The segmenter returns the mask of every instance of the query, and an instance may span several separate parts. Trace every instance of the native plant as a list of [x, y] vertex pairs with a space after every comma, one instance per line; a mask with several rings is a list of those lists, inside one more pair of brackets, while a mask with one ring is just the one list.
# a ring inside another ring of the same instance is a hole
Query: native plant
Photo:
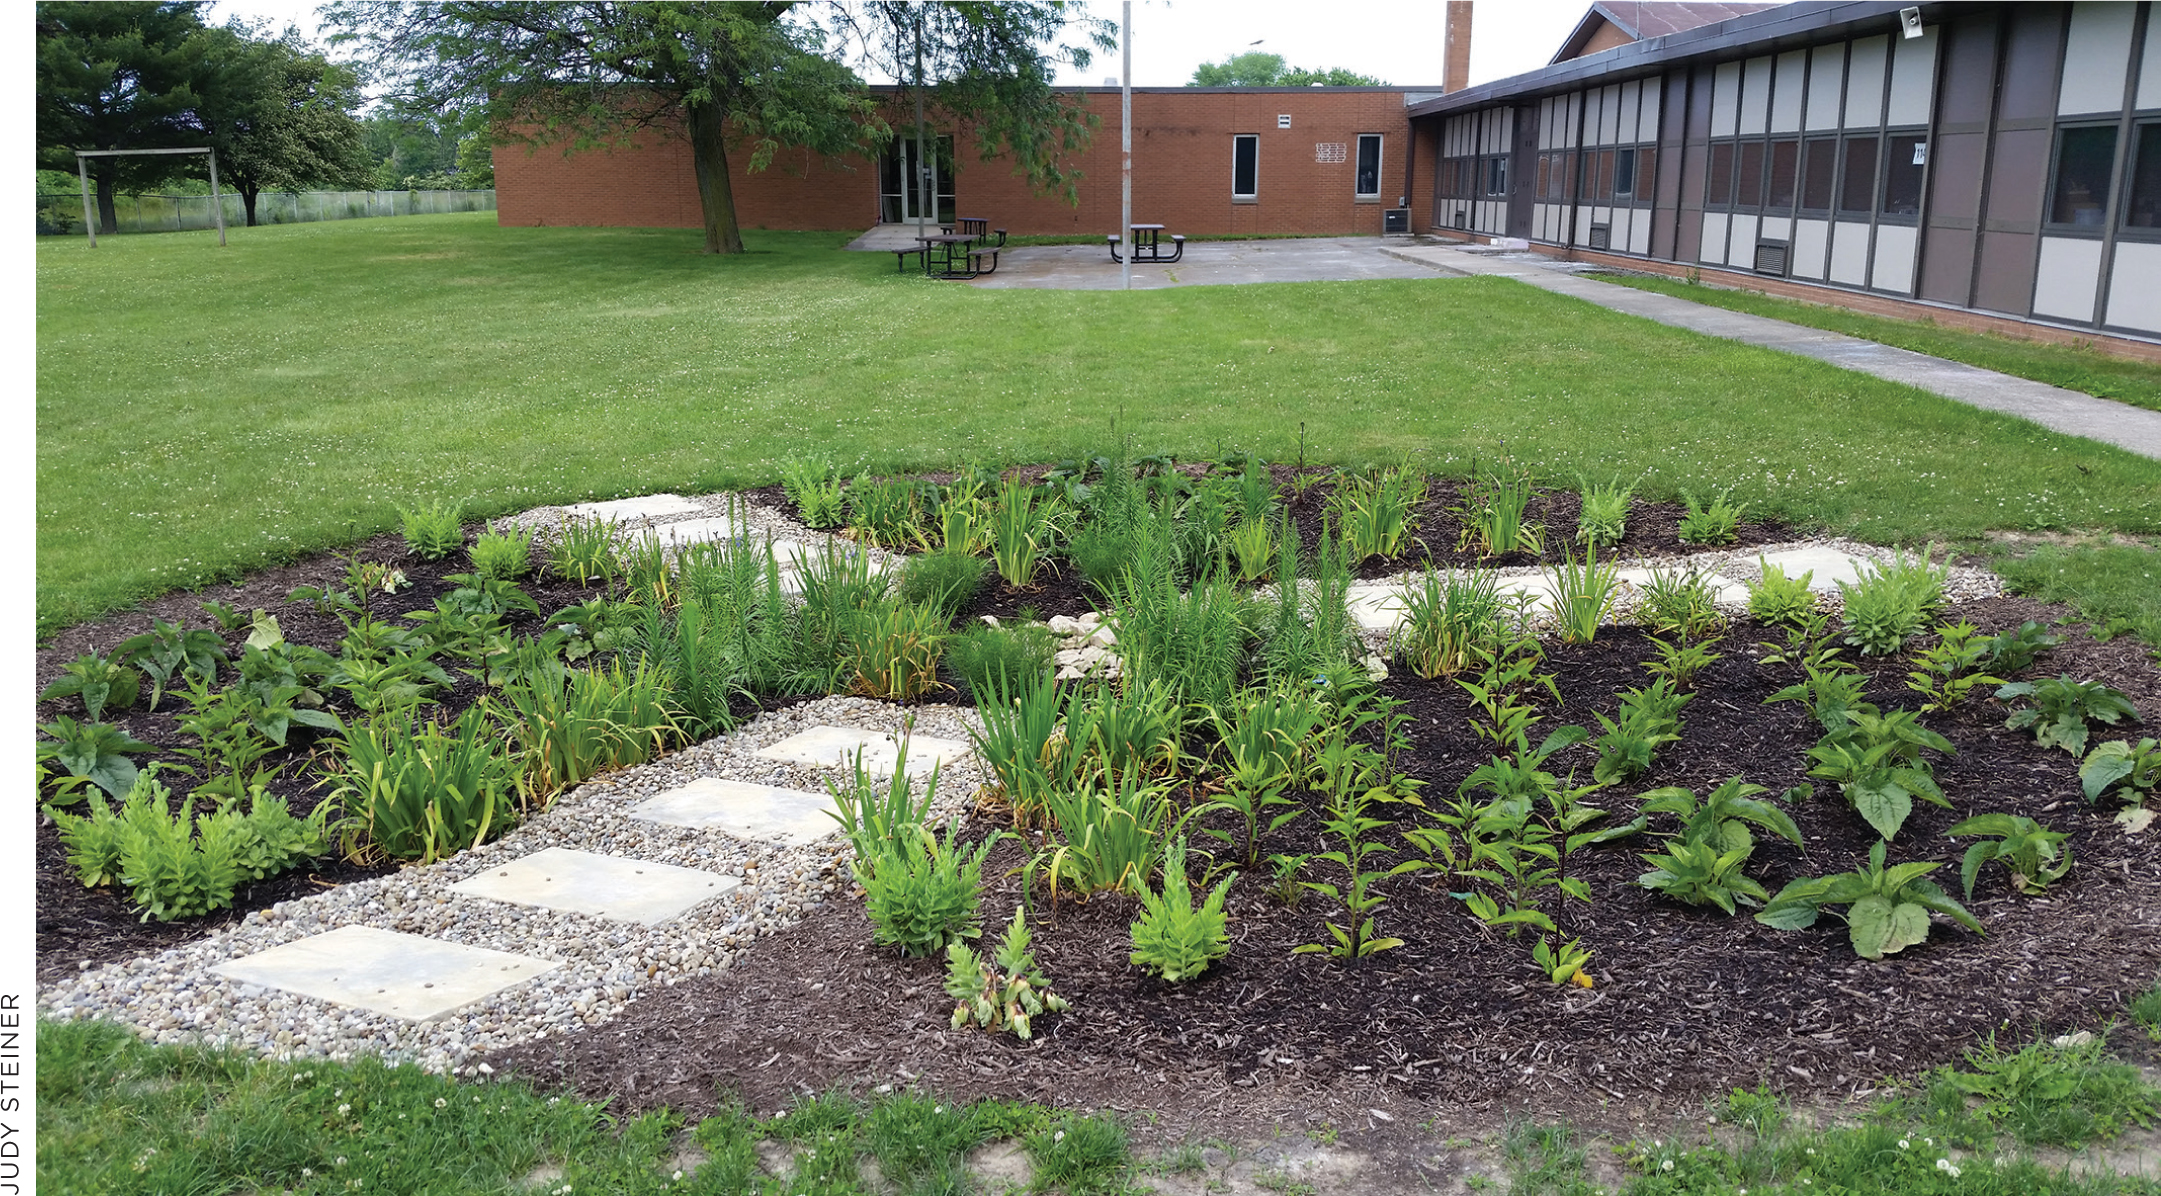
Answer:
[[1301, 564], [1298, 539], [1286, 516], [1278, 535], [1278, 556], [1273, 597], [1256, 601], [1251, 620], [1258, 627], [1261, 641], [1256, 652], [1263, 674], [1271, 683], [1311, 685], [1359, 666], [1352, 663], [1364, 651], [1347, 604], [1353, 571], [1341, 540], [1325, 520], [1313, 554]]
[[[1117, 647], [1128, 683], [1158, 683], [1177, 695], [1182, 702], [1206, 705], [1222, 704], [1233, 691], [1247, 650], [1248, 634], [1241, 617], [1245, 599], [1219, 574], [1210, 575], [1181, 593], [1168, 523], [1138, 539], [1130, 566], [1111, 586], [1112, 618], [1117, 628]], [[1287, 601], [1296, 601], [1296, 589], [1290, 589]]]
[[[1223, 778], [1223, 789], [1216, 804], [1237, 814], [1244, 828], [1241, 857], [1249, 868], [1257, 862], [1259, 837], [1293, 821], [1301, 809], [1286, 793], [1301, 777], [1305, 745], [1326, 716], [1321, 705], [1299, 690], [1282, 688], [1246, 691], [1235, 698], [1228, 710], [1207, 710], [1220, 755], [1217, 762]], [[1241, 846], [1234, 832], [1204, 827], [1205, 832], [1235, 848]]]
[[1267, 859], [1270, 869], [1269, 892], [1287, 909], [1297, 909], [1306, 891], [1302, 878], [1306, 864], [1311, 858], [1311, 854], [1273, 853]]
[[[1296, 946], [1293, 953], [1326, 953], [1351, 964], [1403, 944], [1403, 940], [1377, 934], [1374, 916], [1387, 902], [1377, 886], [1386, 879], [1426, 867], [1424, 860], [1407, 860], [1382, 869], [1377, 857], [1397, 854], [1397, 849], [1376, 842], [1376, 833], [1389, 824], [1372, 813], [1379, 806], [1415, 799], [1414, 782], [1396, 772], [1392, 755], [1408, 743], [1404, 726], [1409, 719], [1394, 700], [1380, 699], [1370, 712], [1353, 707], [1331, 729], [1315, 754], [1316, 791], [1324, 798], [1323, 843], [1333, 839], [1334, 848], [1311, 854], [1310, 859], [1334, 864], [1344, 873], [1343, 884], [1301, 880], [1305, 888], [1340, 905], [1344, 922], [1324, 922], [1331, 941]], [[1381, 748], [1362, 743], [1352, 737], [1370, 725], [1376, 729]]]
[[898, 947], [908, 956], [926, 956], [980, 933], [978, 916], [982, 865], [1004, 832], [994, 833], [971, 849], [957, 842], [957, 824], [948, 824], [943, 840], [919, 825], [909, 825], [893, 839], [876, 844], [875, 860], [867, 874], [858, 877], [866, 892], [866, 911], [873, 924], [876, 943]]
[[159, 618], [154, 618], [152, 630], [125, 640], [115, 648], [113, 656], [140, 671], [152, 684], [147, 708], [154, 711], [176, 678], [197, 677], [208, 683], [215, 683], [219, 669], [230, 660], [222, 639], [216, 632], [206, 628], [187, 629]]
[[1625, 537], [1627, 515], [1634, 492], [1634, 483], [1623, 485], [1618, 478], [1602, 485], [1589, 482], [1579, 474], [1580, 506], [1576, 539], [1592, 549], [1617, 546]]
[[1867, 868], [1818, 878], [1803, 878], [1790, 882], [1754, 916], [1758, 922], [1780, 929], [1797, 930], [1814, 926], [1825, 906], [1845, 906], [1851, 944], [1860, 957], [1876, 960], [1927, 940], [1931, 912], [1942, 914], [1977, 933], [1984, 932], [1975, 917], [1925, 876], [1943, 865], [1935, 862], [1911, 862], [1885, 868], [1886, 843], [1880, 840], [1871, 847]]
[[1058, 636], [1040, 623], [1022, 622], [1009, 626], [975, 626], [946, 640], [944, 661], [963, 679], [980, 707], [993, 683], [1010, 689], [1052, 673], [1059, 644]]
[[1075, 746], [1061, 728], [1065, 706], [1055, 680], [1046, 670], [1022, 676], [993, 676], [975, 690], [982, 731], [969, 730], [973, 749], [998, 783], [993, 796], [1010, 810], [1016, 829], [1049, 822], [1051, 792], [1075, 790], [1080, 784], [1084, 745]]
[[345, 691], [354, 708], [366, 715], [433, 701], [432, 691], [453, 686], [453, 680], [442, 668], [428, 659], [424, 648], [420, 654], [399, 654], [379, 658], [369, 655], [354, 655], [341, 658], [325, 679], [328, 686]]
[[937, 669], [947, 630], [946, 616], [934, 607], [897, 602], [867, 607], [857, 612], [851, 623], [842, 662], [844, 671], [854, 674], [856, 690], [868, 696], [903, 701], [921, 697], [937, 685]]
[[1565, 643], [1590, 643], [1612, 609], [1618, 592], [1618, 563], [1610, 561], [1603, 569], [1598, 564], [1596, 547], [1591, 547], [1581, 562], [1565, 552], [1563, 561], [1552, 574], [1555, 619]]
[[1418, 521], [1416, 512], [1426, 497], [1427, 483], [1424, 474], [1404, 464], [1375, 474], [1347, 477], [1340, 483], [1331, 500], [1332, 520], [1343, 540], [1349, 559], [1355, 564], [1375, 557], [1390, 558], [1400, 555], [1410, 541]]
[[564, 790], [600, 772], [642, 762], [660, 754], [680, 738], [680, 728], [669, 708], [667, 677], [642, 659], [627, 671], [620, 658], [606, 669], [563, 669], [560, 664], [540, 662], [505, 685], [488, 707], [500, 716], [509, 738], [516, 744], [520, 794], [526, 802], [544, 806]]
[[480, 844], [515, 821], [513, 804], [520, 781], [518, 762], [504, 747], [483, 705], [470, 706], [449, 729], [403, 710], [373, 717], [348, 730], [340, 744], [339, 761], [327, 778], [333, 786], [332, 799], [350, 815], [339, 828], [342, 852], [351, 860], [366, 862], [385, 858], [428, 865]]
[[1675, 572], [1654, 566], [1641, 589], [1634, 610], [1635, 623], [1657, 636], [1677, 636], [1683, 640], [1693, 640], [1716, 636], [1726, 628], [1726, 618], [1716, 607], [1716, 595], [1707, 576], [1692, 567]]
[[901, 572], [896, 592], [903, 603], [934, 610], [949, 621], [972, 601], [980, 589], [988, 563], [982, 558], [948, 548], [910, 557]]
[[1897, 652], [1909, 638], [1917, 634], [1944, 606], [1949, 566], [1931, 567], [1927, 549], [1910, 561], [1902, 551], [1895, 552], [1892, 562], [1862, 564], [1857, 582], [1837, 581], [1844, 598], [1847, 643], [1858, 647], [1863, 655], [1888, 655]]
[[584, 586], [598, 581], [612, 585], [622, 570], [615, 551], [620, 529], [616, 520], [574, 520], [566, 517], [560, 526], [556, 542], [548, 549], [548, 566], [557, 576]]
[[1977, 671], [1989, 654], [1987, 639], [1976, 639], [1976, 628], [1970, 623], [1961, 622], [1957, 624], [1940, 624], [1936, 630], [1938, 642], [1915, 656], [1916, 669], [1908, 674], [1907, 688], [1923, 696], [1922, 713], [1951, 709], [1963, 703], [1976, 688], [1985, 685], [2003, 685], [2006, 679]]
[[1594, 711], [1595, 717], [1606, 732], [1595, 741], [1600, 754], [1592, 775], [1600, 785], [1632, 781], [1649, 771], [1658, 751], [1666, 744], [1679, 741], [1682, 726], [1677, 713], [1694, 695], [1677, 693], [1672, 682], [1661, 678], [1648, 687], [1621, 691], [1618, 720]]
[[406, 551], [419, 558], [431, 561], [443, 559], [464, 543], [461, 524], [462, 510], [458, 504], [438, 502], [415, 508], [398, 507]]
[[672, 609], [679, 603], [681, 596], [676, 559], [658, 533], [648, 529], [621, 547], [616, 555], [625, 592], [642, 601], [663, 609]]
[[1763, 700], [1765, 705], [1785, 701], [1802, 701], [1808, 703], [1812, 714], [1827, 733], [1846, 727], [1855, 711], [1875, 708], [1865, 701], [1867, 677], [1849, 665], [1826, 654], [1821, 663], [1809, 662], [1805, 681], [1782, 688]]
[[1498, 576], [1485, 570], [1437, 571], [1429, 567], [1402, 592], [1404, 615], [1393, 636], [1393, 649], [1420, 678], [1452, 677], [1472, 665], [1478, 649], [1495, 647], [1504, 636], [1507, 605], [1498, 592]]
[[1005, 479], [1000, 483], [996, 499], [990, 510], [990, 540], [994, 561], [1001, 579], [1010, 587], [1022, 590], [1033, 585], [1045, 558], [1057, 541], [1059, 526], [1055, 517], [1056, 499], [1016, 479]]
[[2135, 805], [2143, 805], [2146, 797], [2161, 787], [2161, 741], [2147, 736], [2134, 745], [2126, 739], [2103, 742], [2088, 752], [2080, 770], [2082, 789], [2088, 803], [2097, 802], [2102, 794], [2114, 786], [2121, 784], [2120, 794]]
[[846, 492], [849, 511], [847, 528], [858, 540], [882, 548], [900, 550], [927, 545], [922, 526], [923, 514], [922, 497], [915, 483], [904, 478], [882, 479], [858, 476]]
[[[1550, 982], [1556, 985], [1574, 984], [1585, 989], [1594, 986], [1586, 967], [1593, 954], [1591, 949], [1582, 947], [1580, 938], [1571, 940], [1564, 945], [1553, 946], [1546, 937], [1541, 937], [1533, 946], [1533, 963]], [[1559, 935], [1554, 935], [1551, 943], [1559, 943]]]
[[1655, 637], [1652, 642], [1658, 658], [1645, 662], [1644, 667], [1647, 672], [1670, 683], [1674, 688], [1684, 690], [1691, 688], [1696, 675], [1713, 663], [1723, 658], [1722, 654], [1711, 651], [1717, 640], [1673, 643]]
[[1948, 836], [1981, 836], [1965, 852], [1960, 872], [1965, 897], [1970, 901], [1981, 866], [1992, 860], [2001, 861], [2008, 869], [2013, 890], [2025, 896], [2039, 893], [2068, 873], [2074, 864], [2072, 852], [2064, 844], [2070, 834], [2050, 830], [2029, 817], [1991, 812], [1963, 820], [1949, 829]]
[[[1770, 897], [1765, 889], [1742, 871], [1756, 846], [1750, 824], [1772, 832], [1800, 847], [1802, 839], [1790, 816], [1777, 806], [1754, 798], [1768, 791], [1762, 786], [1745, 783], [1739, 775], [1730, 778], [1700, 802], [1691, 790], [1675, 787], [1656, 789], [1644, 794], [1643, 814], [1670, 813], [1682, 821], [1679, 832], [1664, 839], [1663, 850], [1642, 855], [1649, 868], [1635, 883], [1693, 905], [1715, 905], [1730, 915], [1736, 912], [1736, 903], [1759, 907]], [[1789, 803], [1809, 795], [1809, 786], [1799, 786], [1778, 798]]]
[[40, 703], [67, 697], [80, 697], [87, 719], [95, 724], [107, 708], [120, 712], [132, 707], [138, 698], [142, 675], [125, 663], [125, 654], [116, 652], [112, 658], [93, 651], [64, 664], [61, 677], [39, 694]]
[[156, 750], [154, 745], [135, 740], [118, 727], [61, 716], [37, 729], [50, 738], [37, 741], [37, 760], [41, 771], [58, 764], [61, 777], [78, 779], [71, 785], [64, 784], [57, 797], [79, 793], [85, 780], [115, 797], [122, 797], [132, 790], [137, 778], [137, 768], [127, 756]]
[[1077, 788], [1055, 789], [1049, 793], [1048, 810], [1062, 841], [1043, 847], [1024, 869], [1030, 891], [1038, 870], [1047, 878], [1053, 903], [1062, 888], [1081, 898], [1097, 892], [1116, 891], [1138, 896], [1160, 862], [1165, 843], [1180, 832], [1188, 820], [1210, 807], [1203, 805], [1174, 818], [1168, 786], [1144, 784], [1135, 770], [1118, 777], [1087, 781]]
[[1229, 951], [1224, 904], [1236, 873], [1226, 874], [1196, 909], [1186, 870], [1187, 843], [1182, 836], [1165, 849], [1160, 890], [1141, 887], [1142, 914], [1130, 927], [1132, 946], [1130, 961], [1152, 975], [1171, 982], [1195, 978]]
[[904, 734], [899, 744], [892, 776], [882, 793], [864, 767], [864, 750], [859, 747], [851, 756], [852, 780], [844, 786], [827, 777], [826, 786], [836, 809], [825, 812], [839, 824], [855, 855], [853, 866], [859, 881], [872, 873], [880, 860], [915, 847], [921, 837], [939, 780], [939, 766], [934, 763], [919, 800], [912, 796], [907, 770], [908, 735]]
[[1066, 1010], [1070, 1003], [1054, 992], [1035, 964], [1023, 909], [1018, 907], [998, 950], [990, 960], [980, 960], [966, 944], [956, 941], [948, 947], [947, 993], [958, 1002], [951, 1021], [955, 1031], [974, 1023], [994, 1033], [1008, 1028], [1024, 1040], [1032, 1037], [1032, 1019], [1046, 1013]]
[[1731, 489], [1719, 493], [1706, 505], [1691, 492], [1681, 492], [1687, 511], [1679, 522], [1678, 535], [1682, 543], [1710, 545], [1732, 544], [1736, 541], [1738, 526], [1745, 512], [1745, 504], [1735, 504], [1730, 501]]
[[327, 820], [334, 803], [320, 803], [308, 819], [294, 818], [284, 800], [257, 790], [247, 814], [231, 808], [198, 820], [187, 806], [172, 814], [169, 790], [155, 779], [155, 765], [133, 784], [117, 813], [93, 794], [87, 817], [52, 811], [72, 869], [87, 888], [123, 884], [146, 920], [170, 921], [229, 906], [237, 885], [276, 874], [328, 850]]
[[782, 485], [786, 497], [795, 504], [798, 514], [805, 526], [817, 530], [830, 530], [841, 526], [844, 520], [846, 504], [843, 480], [831, 466], [811, 459], [798, 457], [782, 464]]
[[532, 570], [533, 531], [526, 529], [501, 530], [491, 521], [468, 549], [468, 556], [476, 576], [495, 580], [512, 581], [524, 576]]
[[2084, 752], [2089, 736], [2088, 723], [2097, 723], [2114, 726], [2123, 720], [2139, 721], [2136, 708], [2124, 693], [2099, 682], [2076, 680], [2068, 675], [2036, 682], [2016, 682], [2001, 686], [1994, 695], [2000, 700], [2028, 697], [2032, 704], [2013, 711], [2004, 725], [2013, 730], [2032, 728], [2042, 748], [2059, 747], [2076, 757]]
[[2027, 620], [2016, 629], [2003, 632], [1985, 641], [1987, 655], [1983, 667], [1984, 671], [2008, 676], [2028, 668], [2041, 653], [2059, 644], [2062, 639], [2037, 621]]
[[1766, 624], [1801, 627], [1821, 609], [1817, 597], [1810, 587], [1813, 571], [1806, 571], [1797, 578], [1788, 578], [1780, 566], [1770, 565], [1759, 555], [1760, 579], [1748, 587], [1749, 597], [1748, 609], [1751, 617]]
[[1813, 764], [1807, 775], [1836, 783], [1847, 800], [1886, 841], [1894, 837], [1910, 815], [1915, 797], [1947, 809], [1952, 805], [1935, 782], [1930, 764], [1921, 754], [1925, 749], [1951, 755], [1957, 750], [1942, 736], [1919, 725], [1917, 712], [1897, 710], [1884, 714], [1865, 704], [1852, 708], [1844, 725], [1829, 731], [1808, 753]]
[[1500, 462], [1465, 485], [1463, 503], [1449, 510], [1464, 524], [1458, 547], [1459, 551], [1476, 545], [1481, 557], [1502, 556], [1519, 550], [1535, 554], [1543, 550], [1543, 527], [1524, 518], [1532, 495], [1531, 475], [1504, 453]]

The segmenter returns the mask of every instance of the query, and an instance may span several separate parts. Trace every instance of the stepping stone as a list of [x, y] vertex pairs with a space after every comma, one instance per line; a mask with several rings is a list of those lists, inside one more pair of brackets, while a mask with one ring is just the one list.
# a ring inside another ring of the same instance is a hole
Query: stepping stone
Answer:
[[[1714, 573], [1700, 575], [1701, 580], [1711, 588], [1714, 602], [1724, 605], [1747, 605], [1748, 589], [1744, 584]], [[1630, 567], [1618, 571], [1619, 580], [1640, 590], [1652, 580], [1654, 572], [1651, 568]], [[1685, 571], [1685, 566], [1680, 568], [1663, 568], [1657, 571], [1672, 576]]]
[[1837, 582], [1843, 580], [1850, 585], [1859, 581], [1862, 575], [1862, 563], [1847, 554], [1827, 547], [1812, 546], [1765, 554], [1762, 558], [1765, 564], [1780, 567], [1788, 578], [1798, 578], [1805, 572], [1814, 571], [1808, 587], [1814, 592], [1829, 593], [1838, 591]]
[[[855, 752], [861, 748], [863, 768], [872, 778], [890, 778], [899, 754], [899, 738], [889, 733], [863, 729], [817, 725], [754, 753], [761, 758], [811, 765], [818, 768], [852, 770]], [[966, 742], [915, 734], [908, 740], [908, 760], [912, 774], [918, 766], [949, 763], [968, 755], [972, 746]]]
[[650, 822], [721, 831], [741, 839], [779, 842], [789, 845], [809, 844], [839, 832], [835, 806], [830, 795], [706, 777], [648, 799], [630, 811], [634, 817]]
[[688, 520], [657, 525], [638, 533], [639, 539], [648, 534], [656, 536], [666, 548], [678, 550], [695, 543], [733, 540], [747, 532], [746, 526], [728, 517], [721, 516]]
[[1406, 612], [1402, 587], [1376, 584], [1354, 584], [1346, 590], [1346, 606], [1351, 617], [1363, 631], [1391, 635], [1403, 622]]
[[675, 918], [700, 903], [731, 891], [741, 884], [738, 878], [643, 860], [551, 847], [508, 863], [490, 866], [485, 872], [451, 886], [453, 891], [506, 902], [615, 919], [650, 926]]
[[558, 962], [362, 926], [347, 926], [214, 966], [212, 972], [235, 982], [272, 987], [413, 1022], [430, 1022], [560, 966]]
[[577, 504], [565, 508], [567, 516], [578, 519], [627, 522], [697, 513], [702, 507], [681, 495], [663, 493], [615, 500]]

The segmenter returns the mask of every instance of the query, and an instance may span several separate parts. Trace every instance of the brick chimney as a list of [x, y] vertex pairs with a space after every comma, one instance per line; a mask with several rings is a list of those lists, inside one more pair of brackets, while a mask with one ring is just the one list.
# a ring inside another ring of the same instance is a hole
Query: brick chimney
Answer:
[[1472, 24], [1472, 0], [1448, 0], [1445, 6], [1443, 92], [1455, 92], [1468, 86]]

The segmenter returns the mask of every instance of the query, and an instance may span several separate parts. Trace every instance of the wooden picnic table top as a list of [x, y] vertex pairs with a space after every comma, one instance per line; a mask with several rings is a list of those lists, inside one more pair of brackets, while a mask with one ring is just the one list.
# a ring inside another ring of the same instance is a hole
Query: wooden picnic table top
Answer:
[[952, 234], [938, 234], [915, 237], [916, 241], [926, 243], [947, 244], [972, 241], [977, 239], [974, 235]]

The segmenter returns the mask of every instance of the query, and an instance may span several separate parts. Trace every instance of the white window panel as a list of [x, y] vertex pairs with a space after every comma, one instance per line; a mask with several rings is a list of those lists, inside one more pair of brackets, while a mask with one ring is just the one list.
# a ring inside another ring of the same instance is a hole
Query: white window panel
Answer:
[[1843, 128], [1871, 128], [1880, 126], [1889, 40], [1886, 35], [1857, 40], [1852, 43], [1845, 93]]
[[1797, 220], [1795, 224], [1792, 246], [1789, 256], [1789, 273], [1796, 277], [1820, 280], [1824, 275], [1824, 259], [1829, 237], [1829, 222], [1820, 220]]
[[[1935, 67], [1935, 55], [1938, 41], [1936, 27], [1925, 27], [1922, 36], [1914, 39], [1902, 39], [1897, 42], [1892, 74], [1887, 123], [1892, 126], [1927, 124], [1929, 117]], [[2122, 80], [2119, 73], [2119, 95]]]
[[2102, 246], [2099, 239], [2046, 238], [2042, 240], [2034, 294], [2034, 315], [2082, 322], [2092, 321]]
[[2122, 106], [2135, 9], [2131, 3], [2073, 3], [2070, 28], [2065, 47], [2065, 66], [2059, 96], [2058, 115], [2119, 112]]
[[1843, 90], [1845, 43], [1815, 47], [1811, 52], [1805, 127], [1810, 130], [1836, 129], [1839, 125], [1840, 101]]
[[1713, 102], [1711, 136], [1716, 137], [1734, 135], [1738, 122], [1741, 64], [1737, 62], [1720, 63], [1714, 70], [1712, 96]]
[[1806, 74], [1806, 51], [1797, 50], [1780, 55], [1777, 60], [1774, 78], [1774, 89], [1771, 101], [1770, 131], [1774, 133], [1798, 132], [1802, 116], [1803, 84]]
[[1830, 281], [1857, 286], [1866, 284], [1867, 277], [1869, 226], [1865, 223], [1839, 222], [1833, 228], [1829, 275]]
[[2161, 275], [2161, 244], [2118, 241], [2112, 268], [2106, 319], [2107, 324], [2161, 334], [2161, 286], [2156, 286], [2154, 280]]
[[1728, 215], [1722, 212], [1706, 212], [1703, 216], [1703, 222], [1699, 260], [1707, 264], [1724, 264], [1726, 260], [1726, 247]]
[[1773, 73], [1771, 57], [1764, 56], [1747, 60], [1744, 66], [1738, 132], [1744, 136], [1766, 132], [1767, 125], [1770, 85]]
[[1876, 289], [1904, 293], [1911, 293], [1917, 231], [1913, 226], [1882, 224], [1877, 229], [1871, 285]]

